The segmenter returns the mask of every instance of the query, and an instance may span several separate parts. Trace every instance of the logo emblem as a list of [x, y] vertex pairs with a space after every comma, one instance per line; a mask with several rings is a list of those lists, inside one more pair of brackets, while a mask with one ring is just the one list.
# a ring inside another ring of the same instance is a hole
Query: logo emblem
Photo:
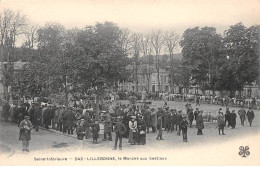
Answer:
[[239, 155], [243, 157], [246, 157], [250, 155], [249, 147], [247, 146], [240, 146], [239, 148], [240, 152], [239, 150]]

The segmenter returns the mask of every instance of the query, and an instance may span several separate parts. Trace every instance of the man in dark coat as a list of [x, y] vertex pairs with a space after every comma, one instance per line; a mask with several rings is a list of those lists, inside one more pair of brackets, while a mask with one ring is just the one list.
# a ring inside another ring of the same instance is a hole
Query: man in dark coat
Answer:
[[243, 107], [238, 111], [238, 113], [240, 117], [242, 127], [243, 125], [244, 127], [245, 116], [246, 118], [246, 112]]
[[28, 112], [30, 119], [31, 122], [34, 127], [35, 125], [35, 105], [33, 102], [31, 106], [28, 111]]
[[177, 116], [177, 122], [178, 130], [177, 135], [180, 136], [180, 130], [181, 132], [180, 123], [182, 120], [182, 111], [180, 111], [182, 110], [178, 111]]
[[19, 114], [18, 117], [18, 127], [23, 119], [24, 121], [24, 117], [27, 116], [28, 116], [28, 111], [27, 113], [25, 105], [21, 105], [18, 109]]
[[230, 115], [230, 124], [233, 130], [235, 128], [236, 124], [236, 120], [237, 116], [234, 109], [233, 111], [232, 109], [232, 113]]
[[36, 132], [38, 132], [39, 128], [39, 127], [41, 124], [42, 115], [40, 106], [38, 105], [40, 104], [36, 104], [34, 110], [34, 116], [35, 120], [34, 123]]
[[93, 137], [93, 142], [94, 144], [98, 144], [98, 140], [97, 142], [99, 136], [100, 126], [99, 127], [99, 123], [96, 119], [95, 123], [90, 127], [92, 127]]
[[249, 111], [248, 109], [246, 116], [247, 114], [248, 121], [250, 125], [250, 127], [251, 127], [253, 120], [255, 116], [254, 112], [251, 107], [249, 107]]
[[195, 112], [194, 110], [194, 116], [196, 122], [197, 116], [199, 113], [199, 108], [196, 108]]
[[151, 126], [151, 121], [152, 123], [151, 116], [151, 112], [147, 106], [146, 106], [143, 114], [144, 118], [144, 120], [146, 123], [146, 127], [147, 133], [149, 133], [149, 129]]
[[197, 115], [196, 124], [196, 128], [198, 129], [197, 134], [198, 135], [203, 135], [202, 129], [203, 131], [204, 127], [204, 123], [202, 115], [203, 111], [199, 111], [201, 112]]
[[162, 114], [159, 114], [158, 118], [157, 125], [158, 134], [157, 135], [156, 140], [164, 140], [162, 137]]
[[189, 109], [188, 114], [188, 118], [190, 126], [191, 129], [192, 127], [192, 123], [194, 119], [193, 109]]
[[76, 119], [74, 113], [73, 114], [73, 110], [70, 106], [68, 109], [67, 107], [67, 110], [64, 116], [65, 122], [68, 132], [69, 136], [70, 134], [73, 135], [73, 128], [75, 123], [74, 123]]
[[230, 125], [230, 113], [229, 108], [226, 108], [225, 119], [225, 126], [229, 127]]
[[180, 123], [180, 127], [182, 131], [183, 137], [183, 142], [188, 142], [187, 137], [187, 131], [188, 125], [187, 116], [185, 115], [183, 115], [182, 120]]
[[85, 133], [85, 137], [87, 140], [90, 136], [90, 130], [91, 118], [88, 111], [86, 111], [86, 112], [83, 116], [83, 117], [85, 121], [85, 128], [86, 126], [85, 130], [86, 129]]
[[43, 124], [46, 129], [49, 129], [49, 125], [51, 125], [51, 111], [50, 106], [43, 108]]
[[108, 109], [105, 113], [104, 118], [104, 137], [103, 141], [106, 141], [107, 139], [107, 134], [108, 136], [108, 140], [111, 141], [112, 141], [112, 133], [111, 135], [112, 129], [112, 119], [111, 114], [110, 116]]
[[173, 120], [173, 131], [175, 126], [175, 128], [176, 132], [178, 128], [177, 123], [177, 117], [178, 119], [177, 114], [177, 110], [175, 109], [173, 109], [173, 118], [172, 116]]
[[222, 108], [220, 108], [219, 111], [219, 113], [217, 117], [217, 121], [219, 134], [220, 136], [220, 131], [222, 131], [222, 135], [226, 135], [224, 134], [225, 120], [225, 116], [223, 115]]
[[123, 136], [127, 129], [126, 130], [126, 126], [122, 123], [122, 117], [120, 117], [119, 119], [118, 117], [118, 121], [116, 125], [115, 126], [114, 130], [116, 134], [115, 143], [113, 150], [116, 150], [117, 148], [117, 143], [119, 139], [119, 149], [122, 150], [122, 140]]

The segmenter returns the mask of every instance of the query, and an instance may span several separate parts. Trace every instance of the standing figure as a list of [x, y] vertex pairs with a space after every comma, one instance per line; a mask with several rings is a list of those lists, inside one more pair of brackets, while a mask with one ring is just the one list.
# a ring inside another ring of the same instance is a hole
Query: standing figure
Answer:
[[196, 108], [195, 112], [194, 110], [194, 116], [196, 122], [197, 116], [199, 113], [199, 108]]
[[97, 119], [93, 125], [92, 124], [93, 138], [93, 142], [94, 144], [98, 144], [99, 131], [100, 131], [99, 121]]
[[229, 127], [230, 125], [231, 127], [230, 122], [230, 113], [229, 108], [226, 108], [225, 121], [225, 126]]
[[90, 116], [88, 111], [86, 111], [83, 115], [83, 117], [85, 121], [85, 128], [86, 126], [85, 130], [86, 129], [85, 133], [85, 137], [87, 140], [90, 136], [90, 128], [91, 120], [91, 116]]
[[155, 133], [156, 132], [157, 124], [157, 113], [153, 107], [151, 110], [152, 127], [152, 132]]
[[238, 111], [238, 113], [240, 117], [242, 127], [243, 125], [244, 127], [245, 116], [246, 118], [246, 112], [243, 107]]
[[82, 117], [82, 119], [80, 119], [79, 123], [77, 123], [76, 131], [77, 135], [77, 139], [79, 140], [83, 140], [84, 139], [85, 131], [85, 121]]
[[180, 127], [180, 123], [182, 120], [182, 110], [179, 110], [177, 114], [177, 122], [178, 130], [177, 135], [180, 136], [181, 128]]
[[122, 123], [122, 117], [119, 117], [118, 120], [117, 124], [115, 126], [114, 130], [116, 135], [114, 149], [112, 150], [116, 150], [117, 148], [117, 144], [119, 139], [119, 149], [122, 150], [122, 140], [123, 136], [127, 129], [126, 130], [126, 126]]
[[190, 128], [192, 128], [192, 123], [194, 119], [194, 116], [193, 109], [189, 109], [188, 115], [189, 125], [190, 123]]
[[31, 131], [33, 127], [31, 121], [29, 120], [29, 116], [25, 116], [24, 119], [25, 120], [22, 120], [19, 126], [20, 130], [19, 135], [19, 140], [22, 140], [23, 144], [23, 151], [25, 151], [29, 152], [29, 142], [31, 139]]
[[74, 123], [76, 119], [72, 109], [74, 108], [70, 107], [69, 107], [66, 112], [64, 116], [65, 123], [66, 129], [67, 127], [68, 133], [69, 135], [73, 135], [73, 131]]
[[138, 144], [141, 145], [145, 145], [146, 143], [146, 123], [144, 119], [144, 116], [140, 115], [137, 122], [138, 130], [138, 136], [139, 134], [138, 139]]
[[132, 143], [130, 144], [133, 145], [136, 143], [137, 127], [137, 123], [136, 118], [135, 116], [131, 116], [131, 121], [129, 121], [129, 127], [130, 129], [129, 134], [129, 138], [128, 143]]
[[106, 110], [104, 117], [104, 137], [103, 141], [106, 141], [107, 139], [107, 134], [108, 136], [108, 140], [111, 141], [112, 141], [112, 133], [111, 135], [112, 129], [112, 120], [111, 115], [110, 115], [108, 110]]
[[34, 123], [35, 127], [35, 131], [38, 132], [39, 128], [39, 127], [41, 124], [42, 114], [41, 109], [38, 103], [37, 105], [36, 103], [35, 108], [35, 112], [34, 110], [35, 116], [34, 114], [35, 120], [35, 125]]
[[253, 112], [252, 107], [249, 107], [249, 111], [248, 109], [246, 116], [247, 114], [248, 121], [250, 125], [250, 127], [251, 127], [253, 120], [255, 116], [254, 111]]
[[198, 95], [196, 98], [196, 106], [200, 106], [200, 97]]
[[162, 137], [162, 114], [160, 114], [158, 118], [157, 127], [158, 133], [156, 139], [157, 140], [164, 140]]
[[230, 115], [230, 124], [233, 130], [235, 128], [236, 124], [236, 120], [237, 116], [234, 109], [233, 111], [232, 109], [232, 113]]
[[217, 121], [219, 134], [220, 136], [220, 131], [222, 131], [222, 135], [226, 135], [224, 133], [225, 122], [225, 118], [222, 111], [222, 108], [220, 108], [219, 111], [219, 113], [217, 117]]
[[183, 137], [183, 142], [188, 142], [187, 137], [187, 133], [188, 123], [186, 114], [184, 114], [182, 118], [182, 122], [181, 120], [180, 125], [182, 131]]
[[149, 129], [151, 126], [152, 121], [151, 118], [151, 112], [147, 106], [145, 106], [144, 114], [142, 115], [145, 117], [143, 117], [146, 124], [147, 133], [149, 133]]
[[197, 117], [196, 122], [196, 126], [198, 130], [197, 133], [197, 135], [203, 135], [202, 129], [203, 131], [204, 127], [204, 123], [202, 113], [204, 111], [200, 111], [200, 112]]

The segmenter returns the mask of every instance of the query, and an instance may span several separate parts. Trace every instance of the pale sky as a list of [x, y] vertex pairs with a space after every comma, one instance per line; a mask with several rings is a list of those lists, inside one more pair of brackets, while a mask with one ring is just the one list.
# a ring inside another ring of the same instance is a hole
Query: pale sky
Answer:
[[229, 27], [229, 26], [242, 21], [246, 26], [260, 24], [260, 0], [0, 0], [0, 10], [8, 8], [14, 10], [19, 10], [21, 13], [26, 15], [31, 22], [42, 26], [47, 22], [58, 22], [68, 28], [77, 27], [82, 28], [86, 25], [93, 25], [97, 22], [111, 21], [116, 23], [121, 27], [129, 28], [131, 31], [140, 32], [150, 31], [155, 29], [172, 30], [181, 34], [186, 28], [197, 26], [215, 26], [220, 34]]

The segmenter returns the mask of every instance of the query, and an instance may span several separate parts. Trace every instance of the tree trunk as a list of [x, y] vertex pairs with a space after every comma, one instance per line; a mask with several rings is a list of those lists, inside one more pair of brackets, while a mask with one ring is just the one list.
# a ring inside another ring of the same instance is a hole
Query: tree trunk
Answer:
[[99, 103], [100, 99], [98, 93], [96, 96], [96, 105], [95, 116], [95, 120], [99, 120], [100, 116], [99, 118]]
[[156, 57], [157, 59], [157, 73], [158, 87], [158, 92], [160, 93], [161, 92], [160, 81], [159, 67], [159, 58], [158, 53]]

